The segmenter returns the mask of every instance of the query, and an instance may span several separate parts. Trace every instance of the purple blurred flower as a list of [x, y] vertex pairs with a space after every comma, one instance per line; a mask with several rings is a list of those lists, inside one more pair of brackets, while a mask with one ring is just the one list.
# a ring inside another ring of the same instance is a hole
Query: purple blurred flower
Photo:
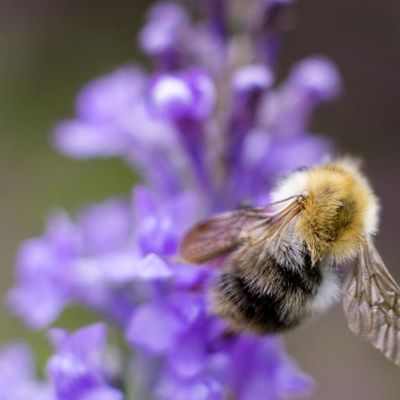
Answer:
[[117, 70], [108, 76], [101, 77], [88, 84], [81, 92], [76, 103], [78, 119], [64, 122], [58, 125], [55, 134], [55, 142], [58, 148], [68, 155], [80, 158], [95, 156], [114, 156], [124, 153], [124, 147], [129, 139], [129, 134], [119, 127], [122, 115], [135, 107], [138, 99], [143, 91], [146, 80], [145, 74], [138, 67], [126, 67]]
[[21, 343], [14, 343], [0, 349], [0, 386], [2, 389], [0, 395], [0, 400], [56, 400], [51, 385], [47, 383], [38, 381], [36, 377], [33, 357], [27, 346]]
[[205, 72], [200, 70], [192, 70], [177, 74], [164, 74], [154, 79], [151, 89], [151, 103], [157, 113], [167, 119], [174, 121], [178, 121], [186, 118], [201, 119], [209, 116], [213, 108], [215, 100], [215, 94], [213, 82]]
[[77, 302], [110, 318], [123, 327], [129, 320], [135, 304], [129, 289], [136, 280], [144, 281], [163, 280], [169, 279], [173, 275], [172, 267], [164, 258], [176, 253], [180, 237], [195, 219], [196, 201], [193, 195], [183, 193], [168, 201], [161, 201], [144, 187], [137, 187], [131, 202], [127, 202], [117, 199], [109, 200], [101, 204], [91, 206], [81, 212], [75, 224], [63, 214], [57, 214], [50, 219], [47, 232], [43, 238], [30, 240], [21, 248], [18, 260], [16, 285], [10, 292], [8, 300], [13, 311], [20, 316], [33, 328], [41, 328], [50, 324], [70, 302]]
[[86, 86], [79, 95], [77, 102], [77, 119], [64, 121], [56, 126], [54, 138], [56, 147], [63, 153], [69, 156], [77, 158], [122, 156], [127, 162], [140, 170], [154, 188], [163, 193], [169, 194], [176, 193], [181, 187], [179, 167], [182, 163], [182, 155], [175, 149], [178, 147], [173, 126], [166, 122], [156, 120], [152, 117], [146, 104], [145, 89], [148, 84], [148, 77], [138, 67], [127, 67], [117, 70], [108, 76], [97, 79]]
[[263, 124], [276, 133], [283, 135], [294, 135], [306, 132], [313, 112], [318, 105], [324, 102], [335, 99], [340, 93], [342, 84], [340, 77], [334, 64], [326, 58], [320, 57], [312, 57], [299, 62], [292, 70], [290, 75], [286, 82], [269, 98], [265, 99], [263, 111]]
[[[199, 3], [200, 13], [191, 13], [176, 1], [161, 2], [152, 7], [139, 37], [140, 47], [152, 58], [154, 69], [149, 75], [136, 65], [126, 66], [93, 81], [83, 88], [76, 103], [76, 117], [60, 123], [55, 129], [54, 144], [63, 153], [77, 159], [120, 156], [141, 175], [144, 184], [135, 188], [131, 199], [112, 199], [84, 208], [73, 221], [61, 212], [49, 218], [45, 235], [23, 243], [17, 258], [16, 282], [8, 297], [9, 307], [33, 329], [43, 328], [53, 323], [68, 304], [75, 304], [95, 312], [101, 318], [114, 323], [121, 332], [133, 354], [125, 352], [123, 359], [103, 359], [106, 332], [103, 324], [83, 328], [72, 334], [62, 330], [52, 330], [50, 336], [57, 349], [48, 364], [49, 383], [35, 383], [28, 356], [0, 354], [0, 368], [7, 380], [22, 382], [20, 387], [44, 390], [28, 396], [38, 400], [53, 399], [50, 388], [54, 387], [57, 400], [118, 400], [131, 393], [131, 381], [138, 398], [168, 400], [277, 399], [306, 392], [311, 388], [310, 378], [303, 374], [286, 354], [280, 338], [230, 333], [225, 321], [216, 317], [209, 308], [206, 293], [219, 271], [213, 267], [183, 265], [179, 258], [179, 242], [186, 229], [198, 220], [219, 210], [238, 207], [241, 203], [266, 204], [273, 181], [291, 170], [316, 163], [331, 153], [331, 144], [324, 136], [311, 133], [309, 127], [313, 113], [319, 104], [333, 99], [341, 92], [341, 79], [333, 63], [324, 57], [311, 57], [298, 63], [284, 82], [275, 87], [277, 56], [290, 0], [256, 1], [238, 8], [236, 2], [205, 0]], [[15, 357], [18, 369], [6, 368], [1, 361]], [[112, 381], [121, 383], [117, 389], [110, 385], [109, 369], [114, 369]]]
[[137, 98], [144, 89], [146, 75], [142, 70], [134, 66], [128, 66], [116, 70], [112, 75], [99, 78], [95, 80], [85, 87], [80, 93], [76, 102], [76, 107], [79, 118], [88, 121], [108, 123], [118, 118], [121, 112], [128, 107], [133, 107]]
[[263, 393], [263, 398], [268, 399], [276, 399], [283, 395], [294, 395], [308, 392], [313, 383], [308, 376], [300, 372], [292, 361], [285, 356], [283, 347], [281, 342], [276, 338], [271, 337], [267, 339], [244, 335], [233, 344], [231, 352], [231, 363], [236, 366], [231, 372], [230, 380], [239, 400], [251, 400], [259, 397], [260, 393]]
[[79, 302], [88, 306], [96, 311], [100, 311], [121, 324], [124, 319], [124, 312], [131, 312], [130, 304], [123, 294], [117, 291], [100, 267], [98, 259], [94, 260], [89, 257], [91, 249], [83, 246], [87, 238], [64, 214], [56, 214], [49, 222], [47, 233], [43, 238], [30, 240], [22, 247], [18, 257], [16, 285], [9, 294], [8, 301], [11, 308], [16, 314], [20, 315], [31, 328], [36, 329], [45, 327], [54, 321], [67, 305], [73, 302]]
[[251, 399], [258, 398], [260, 393], [265, 393], [266, 398], [277, 398], [282, 394], [293, 394], [306, 392], [310, 388], [311, 382], [310, 378], [299, 371], [288, 357], [284, 355], [282, 344], [275, 338], [259, 338], [249, 335], [243, 335], [236, 338], [227, 336], [225, 323], [208, 314], [207, 304], [202, 294], [177, 294], [176, 288], [172, 293], [163, 299], [142, 305], [133, 316], [127, 331], [127, 339], [131, 345], [138, 347], [152, 355], [162, 356], [164, 360], [160, 366], [155, 390], [159, 398], [164, 399], [176, 398], [181, 399], [224, 399], [229, 388], [235, 392], [238, 399]]
[[197, 179], [200, 189], [208, 195], [212, 195], [213, 185], [207, 165], [206, 152], [206, 140], [204, 126], [204, 120], [209, 117], [213, 109], [215, 101], [215, 90], [214, 85], [209, 75], [204, 71], [200, 69], [193, 69], [176, 74], [164, 74], [156, 77], [151, 85], [150, 94], [150, 105], [156, 115], [167, 120], [172, 122], [176, 127], [182, 147], [186, 152], [188, 162], [191, 164], [194, 174]]
[[8, 301], [13, 312], [24, 318], [25, 322], [33, 329], [41, 328], [54, 320], [71, 300], [71, 286], [68, 266], [71, 260], [75, 258], [78, 253], [80, 244], [79, 234], [65, 214], [56, 214], [50, 219], [46, 233], [43, 237], [29, 240], [22, 246], [17, 257], [16, 284], [9, 294]]
[[182, 48], [185, 44], [184, 38], [190, 30], [190, 21], [185, 9], [176, 3], [164, 1], [157, 4], [152, 8], [148, 15], [147, 22], [141, 32], [139, 38], [141, 48], [153, 58], [157, 67], [163, 70], [172, 70], [178, 68], [182, 62], [183, 53]]
[[96, 324], [79, 330], [72, 334], [60, 329], [53, 329], [49, 334], [55, 348], [56, 352], [50, 359], [48, 363], [48, 374], [50, 379], [53, 383], [58, 400], [86, 400], [90, 399], [107, 400], [122, 400], [123, 396], [120, 391], [110, 386], [106, 381], [104, 367], [104, 355], [106, 336], [106, 330], [105, 326], [101, 324]]

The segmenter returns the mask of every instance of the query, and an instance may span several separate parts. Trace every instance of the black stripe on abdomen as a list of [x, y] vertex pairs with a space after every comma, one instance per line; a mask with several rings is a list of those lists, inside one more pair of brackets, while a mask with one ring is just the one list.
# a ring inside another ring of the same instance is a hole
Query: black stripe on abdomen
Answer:
[[252, 290], [252, 287], [247, 284], [244, 279], [231, 273], [226, 273], [221, 275], [219, 280], [215, 288], [215, 305], [217, 314], [226, 319], [231, 320], [235, 325], [262, 333], [277, 332], [289, 329], [297, 325], [299, 321], [292, 319], [284, 318], [282, 314], [282, 310], [284, 298], [280, 297], [276, 294], [261, 294]]
[[297, 326], [308, 313], [307, 303], [315, 296], [322, 279], [320, 268], [312, 267], [309, 255], [305, 252], [303, 263], [297, 270], [281, 265], [272, 257], [267, 257], [261, 266], [257, 265], [258, 275], [250, 274], [245, 270], [230, 270], [221, 274], [214, 289], [214, 304], [217, 314], [231, 321], [235, 325], [261, 333], [280, 332]]

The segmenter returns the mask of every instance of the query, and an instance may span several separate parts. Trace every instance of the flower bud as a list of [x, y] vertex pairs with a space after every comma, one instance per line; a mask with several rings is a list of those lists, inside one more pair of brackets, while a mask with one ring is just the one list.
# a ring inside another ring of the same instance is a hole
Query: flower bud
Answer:
[[177, 120], [185, 118], [201, 119], [206, 118], [210, 115], [214, 107], [215, 99], [215, 89], [212, 81], [204, 71], [200, 70], [191, 70], [178, 74], [164, 74], [155, 78], [151, 86], [150, 97], [152, 106], [156, 113], [165, 118], [173, 120]]

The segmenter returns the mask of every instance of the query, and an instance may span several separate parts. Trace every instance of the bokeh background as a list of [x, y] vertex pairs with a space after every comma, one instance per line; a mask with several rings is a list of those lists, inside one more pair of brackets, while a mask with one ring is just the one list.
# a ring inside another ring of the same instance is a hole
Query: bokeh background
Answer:
[[[3, 297], [12, 280], [14, 255], [21, 240], [41, 233], [45, 216], [54, 208], [62, 207], [72, 212], [85, 204], [116, 194], [128, 194], [136, 177], [118, 160], [94, 160], [79, 162], [67, 159], [57, 154], [51, 146], [50, 131], [56, 121], [73, 115], [73, 97], [86, 81], [123, 63], [142, 56], [138, 54], [135, 38], [145, 10], [151, 2], [135, 0], [94, 1], [90, 0], [0, 0], [0, 293]], [[296, 26], [287, 36], [281, 59], [281, 72], [287, 72], [292, 62], [310, 54], [321, 53], [329, 56], [338, 64], [345, 82], [345, 90], [341, 100], [320, 110], [313, 122], [314, 131], [328, 132], [342, 153], [360, 155], [365, 161], [365, 168], [382, 202], [382, 222], [377, 244], [391, 272], [400, 281], [400, 154], [400, 100], [400, 3], [396, 0], [345, 0], [299, 0], [295, 6]], [[344, 399], [395, 400], [400, 398], [400, 370], [387, 361], [367, 344], [354, 337], [347, 328], [341, 309], [337, 307], [329, 313], [287, 336], [287, 347], [303, 368], [314, 376], [318, 385], [312, 399], [333, 400]], [[34, 344], [41, 361], [47, 356], [48, 348], [42, 334], [28, 333], [17, 319], [8, 316], [3, 304], [0, 309], [0, 345], [6, 341], [24, 338]], [[74, 309], [62, 317], [60, 324], [73, 328], [80, 320], [93, 318]]]

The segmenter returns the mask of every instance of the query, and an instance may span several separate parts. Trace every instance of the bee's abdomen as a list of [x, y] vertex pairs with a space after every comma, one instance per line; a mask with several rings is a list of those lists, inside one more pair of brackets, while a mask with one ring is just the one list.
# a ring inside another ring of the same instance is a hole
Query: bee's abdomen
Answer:
[[311, 267], [308, 255], [305, 253], [303, 263], [298, 270], [294, 270], [278, 262], [272, 257], [265, 258], [261, 265], [254, 266], [250, 274], [248, 269], [231, 269], [221, 274], [214, 288], [214, 307], [217, 314], [231, 322], [234, 327], [241, 329], [253, 330], [259, 333], [270, 333], [284, 331], [296, 327], [311, 313], [311, 305], [321, 283], [322, 277], [319, 268]]
[[214, 301], [214, 305], [216, 313], [229, 321], [237, 328], [254, 330], [260, 333], [277, 332], [292, 328], [297, 325], [298, 321], [292, 318], [290, 320], [282, 317], [282, 298], [274, 294], [260, 294], [253, 291], [243, 278], [230, 273], [226, 273], [221, 276], [215, 290]]

